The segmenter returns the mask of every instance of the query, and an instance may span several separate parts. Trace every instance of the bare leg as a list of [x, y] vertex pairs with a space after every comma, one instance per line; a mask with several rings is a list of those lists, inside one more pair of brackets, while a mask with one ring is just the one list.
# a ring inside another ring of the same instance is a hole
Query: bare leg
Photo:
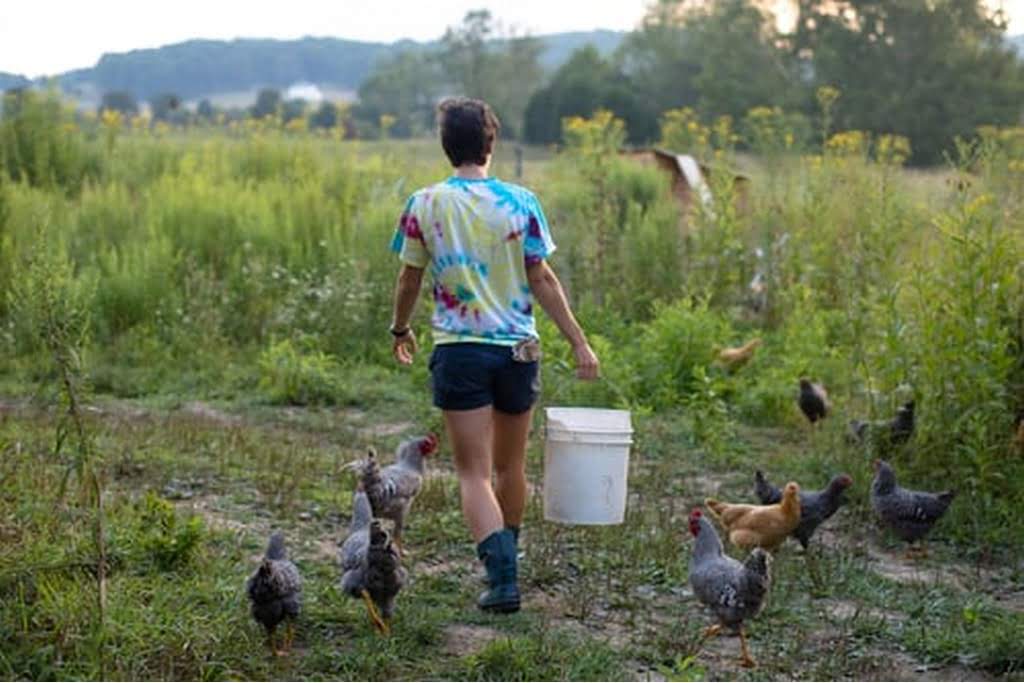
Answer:
[[521, 527], [527, 498], [527, 487], [525, 467], [526, 457], [526, 449], [533, 409], [514, 415], [494, 410], [493, 455], [496, 478], [495, 495], [501, 510], [505, 526]]
[[748, 648], [744, 627], [740, 626], [739, 634], [741, 645], [741, 665], [744, 667], [751, 668], [756, 666], [756, 662], [750, 655]]
[[485, 407], [464, 411], [443, 411], [447, 431], [453, 448], [455, 465], [459, 478], [463, 514], [475, 542], [479, 543], [505, 526], [498, 502], [491, 484], [493, 419], [494, 413], [492, 406]]

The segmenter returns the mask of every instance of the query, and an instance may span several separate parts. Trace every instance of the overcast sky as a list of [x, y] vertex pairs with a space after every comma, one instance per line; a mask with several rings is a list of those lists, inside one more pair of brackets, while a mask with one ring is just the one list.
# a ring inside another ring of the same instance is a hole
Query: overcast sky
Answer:
[[[157, 3], [140, 0], [0, 0], [0, 71], [19, 73], [32, 77], [92, 66], [103, 53], [159, 46], [193, 38], [265, 37], [287, 39], [312, 35], [389, 42], [402, 38], [429, 40], [439, 38], [447, 25], [458, 24], [467, 11], [485, 6], [504, 23], [535, 34], [602, 28], [628, 30], [637, 25], [649, 0], [519, 0], [503, 2], [492, 0], [281, 0], [275, 2], [228, 0], [177, 0]], [[1003, 6], [1013, 19], [1011, 33], [1024, 33], [1024, 0], [1002, 0]], [[997, 7], [1001, 0], [990, 1]]]

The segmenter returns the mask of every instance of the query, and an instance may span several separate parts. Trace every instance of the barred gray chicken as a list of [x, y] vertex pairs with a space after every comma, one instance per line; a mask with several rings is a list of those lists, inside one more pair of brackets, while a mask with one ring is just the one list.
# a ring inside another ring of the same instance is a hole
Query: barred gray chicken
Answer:
[[[294, 621], [300, 614], [302, 582], [297, 567], [288, 559], [283, 535], [275, 532], [271, 537], [260, 567], [247, 580], [246, 590], [251, 603], [251, 611], [254, 619], [266, 629], [268, 645], [276, 656], [284, 656], [290, 649], [294, 636]], [[288, 621], [284, 649], [277, 649], [275, 641], [275, 629], [283, 621]]]
[[[800, 490], [801, 514], [799, 526], [790, 534], [799, 541], [805, 550], [808, 546], [811, 538], [818, 527], [832, 516], [846, 501], [842, 494], [853, 482], [849, 475], [841, 474], [832, 478], [827, 487], [819, 491], [807, 492]], [[761, 470], [755, 472], [755, 492], [762, 505], [776, 504], [782, 500], [782, 491], [768, 482]]]
[[392, 520], [394, 524], [394, 542], [400, 553], [406, 517], [422, 486], [426, 458], [438, 450], [438, 439], [433, 433], [425, 437], [407, 440], [396, 449], [395, 463], [380, 469], [374, 450], [370, 450], [366, 459], [359, 463], [360, 482], [369, 500], [375, 517]]
[[761, 548], [755, 548], [743, 563], [726, 555], [719, 537], [712, 524], [704, 517], [699, 509], [694, 509], [689, 516], [689, 530], [696, 539], [689, 567], [689, 581], [697, 598], [714, 612], [718, 623], [705, 630], [704, 639], [716, 635], [725, 627], [739, 634], [741, 641], [742, 665], [748, 667], [756, 666], [748, 651], [744, 626], [745, 621], [756, 617], [762, 611], [771, 583], [771, 555]]
[[897, 484], [895, 475], [890, 465], [882, 460], [874, 460], [875, 476], [872, 484], [871, 497], [872, 506], [884, 524], [890, 528], [901, 539], [911, 544], [924, 538], [947, 510], [956, 494], [953, 490], [936, 493], [916, 491], [902, 488]]
[[399, 555], [379, 520], [373, 518], [373, 513], [368, 497], [364, 491], [358, 490], [353, 497], [353, 515], [348, 536], [340, 549], [339, 558], [342, 571], [341, 588], [347, 594], [353, 597], [361, 597], [365, 602], [370, 619], [381, 634], [390, 633], [389, 622], [394, 613], [395, 599], [406, 581], [407, 573], [401, 566]]

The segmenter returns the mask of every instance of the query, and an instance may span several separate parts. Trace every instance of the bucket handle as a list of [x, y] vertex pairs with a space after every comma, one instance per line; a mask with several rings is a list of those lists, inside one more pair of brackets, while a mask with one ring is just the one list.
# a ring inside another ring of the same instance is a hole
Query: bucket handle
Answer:
[[[614, 392], [620, 401], [631, 409], [633, 408], [632, 402], [628, 398], [623, 390], [605, 374], [601, 374], [597, 377], [597, 381], [604, 383]], [[552, 364], [555, 369], [575, 379], [575, 372], [564, 359], [557, 359]]]

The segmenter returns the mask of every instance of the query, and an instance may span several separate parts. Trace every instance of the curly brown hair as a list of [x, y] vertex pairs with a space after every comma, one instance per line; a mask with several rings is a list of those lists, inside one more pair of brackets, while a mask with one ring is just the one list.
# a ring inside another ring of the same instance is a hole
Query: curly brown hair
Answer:
[[483, 100], [460, 97], [443, 100], [438, 107], [438, 117], [442, 146], [453, 167], [458, 167], [467, 163], [482, 165], [486, 163], [487, 156], [492, 153], [495, 141], [500, 130], [500, 122], [491, 107]]

